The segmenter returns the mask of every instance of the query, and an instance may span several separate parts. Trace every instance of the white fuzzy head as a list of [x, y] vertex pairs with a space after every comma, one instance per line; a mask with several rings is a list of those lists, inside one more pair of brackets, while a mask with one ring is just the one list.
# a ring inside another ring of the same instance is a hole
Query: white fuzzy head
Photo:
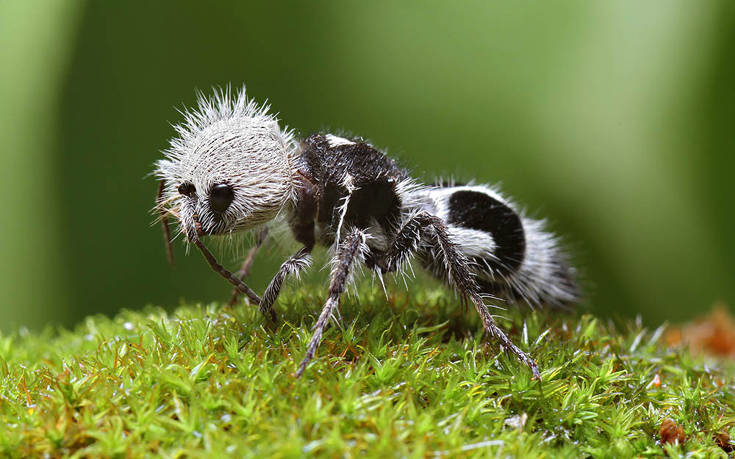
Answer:
[[191, 239], [195, 232], [207, 235], [221, 235], [252, 228], [271, 220], [294, 199], [294, 182], [293, 173], [298, 147], [292, 132], [287, 129], [281, 129], [275, 116], [268, 113], [269, 105], [260, 106], [246, 97], [244, 88], [234, 94], [228, 88], [215, 91], [211, 98], [200, 94], [196, 109], [183, 111], [184, 121], [174, 127], [178, 135], [171, 140], [169, 148], [164, 151], [165, 158], [156, 163], [155, 175], [162, 180], [164, 188], [159, 204], [159, 209], [178, 218], [181, 230]]

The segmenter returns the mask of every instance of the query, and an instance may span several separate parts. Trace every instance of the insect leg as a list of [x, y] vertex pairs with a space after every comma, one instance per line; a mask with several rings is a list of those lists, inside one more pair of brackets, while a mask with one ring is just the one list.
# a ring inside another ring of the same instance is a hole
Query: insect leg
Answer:
[[220, 264], [218, 263], [216, 259], [201, 241], [194, 231], [189, 237], [191, 242], [195, 244], [205, 258], [212, 269], [223, 277], [234, 286], [248, 297], [254, 304], [260, 304], [261, 298], [251, 289], [248, 286]]
[[269, 317], [275, 322], [276, 316], [272, 306], [278, 297], [285, 278], [289, 275], [293, 274], [298, 275], [299, 271], [306, 268], [310, 265], [312, 260], [309, 248], [304, 247], [284, 262], [277, 273], [270, 282], [262, 297], [259, 307], [264, 316]]
[[164, 235], [167, 257], [169, 262], [173, 267], [174, 261], [173, 250], [171, 240], [170, 228], [169, 228], [167, 212], [163, 205], [163, 196], [166, 184], [164, 180], [160, 180], [156, 200], [156, 207], [159, 213]]
[[[256, 238], [255, 243], [250, 249], [242, 265], [240, 270], [233, 274], [239, 279], [244, 280], [251, 268], [257, 253], [267, 238], [268, 230], [265, 226], [258, 234]], [[234, 306], [237, 302], [240, 292], [237, 288], [233, 288], [232, 296], [227, 305]]]
[[421, 240], [429, 240], [433, 247], [444, 259], [449, 284], [455, 287], [463, 297], [470, 298], [481, 318], [484, 328], [489, 335], [495, 339], [506, 349], [513, 353], [520, 361], [531, 369], [534, 378], [540, 379], [538, 367], [535, 361], [513, 343], [499, 327], [492, 316], [488, 307], [484, 302], [477, 285], [468, 266], [469, 262], [453, 242], [442, 219], [422, 211], [403, 225], [395, 239], [394, 246], [387, 252], [384, 264], [387, 271], [393, 271], [416, 250]]
[[314, 333], [308, 345], [306, 353], [295, 375], [300, 377], [311, 360], [320, 342], [324, 329], [335, 310], [339, 305], [340, 296], [344, 292], [351, 268], [354, 262], [363, 258], [367, 250], [365, 233], [357, 229], [353, 229], [340, 243], [332, 271], [328, 298], [314, 328]]

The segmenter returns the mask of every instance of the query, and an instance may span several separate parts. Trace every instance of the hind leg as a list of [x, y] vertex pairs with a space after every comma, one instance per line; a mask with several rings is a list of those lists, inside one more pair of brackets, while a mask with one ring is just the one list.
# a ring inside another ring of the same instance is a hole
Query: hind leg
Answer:
[[514, 354], [520, 361], [531, 369], [534, 378], [540, 379], [538, 367], [534, 360], [514, 344], [498, 326], [485, 302], [471, 272], [467, 258], [458, 250], [456, 244], [452, 242], [443, 220], [426, 212], [421, 212], [410, 219], [403, 225], [396, 237], [392, 246], [377, 264], [385, 271], [394, 271], [417, 251], [420, 243], [424, 242], [428, 243], [433, 251], [443, 258], [442, 262], [446, 271], [447, 282], [458, 290], [461, 296], [470, 300], [480, 316], [485, 330], [506, 349]]

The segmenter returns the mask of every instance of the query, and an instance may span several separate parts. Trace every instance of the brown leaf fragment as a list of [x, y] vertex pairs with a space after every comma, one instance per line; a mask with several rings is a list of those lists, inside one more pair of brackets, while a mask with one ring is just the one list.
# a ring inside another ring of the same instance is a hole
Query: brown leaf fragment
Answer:
[[662, 423], [659, 431], [662, 444], [672, 443], [673, 444], [683, 444], [686, 438], [683, 427], [670, 418], [666, 418]]
[[707, 354], [735, 359], [735, 319], [724, 305], [716, 305], [709, 315], [701, 317], [690, 323], [678, 328], [670, 328], [665, 335], [664, 339], [669, 348], [683, 344], [687, 344], [693, 354]]
[[718, 446], [726, 453], [730, 453], [735, 451], [735, 444], [731, 443], [730, 435], [726, 432], [722, 431], [714, 434], [713, 438]]

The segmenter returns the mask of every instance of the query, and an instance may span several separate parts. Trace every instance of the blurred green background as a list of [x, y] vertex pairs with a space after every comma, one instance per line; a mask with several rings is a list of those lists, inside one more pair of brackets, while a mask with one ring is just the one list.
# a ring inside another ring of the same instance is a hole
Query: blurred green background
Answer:
[[[156, 183], [147, 175], [173, 132], [169, 124], [180, 120], [175, 108], [195, 102], [195, 90], [226, 84], [247, 84], [249, 95], [261, 101], [267, 98], [286, 123], [304, 134], [323, 129], [344, 130], [367, 137], [427, 180], [442, 175], [496, 182], [536, 215], [546, 217], [568, 243], [586, 279], [589, 309], [607, 315], [642, 315], [646, 323], [685, 320], [707, 311], [717, 299], [735, 304], [735, 285], [732, 280], [735, 251], [732, 178], [735, 167], [735, 1], [500, 2], [378, 1], [242, 2], [108, 2], [4, 0], [0, 4], [0, 191], [3, 201], [0, 234], [0, 329], [74, 323], [86, 315], [153, 304], [173, 307], [181, 300], [224, 300], [230, 291], [196, 253], [186, 257], [179, 243], [175, 270], [167, 266], [159, 228], [150, 225]], [[260, 255], [252, 284], [261, 291], [282, 258], [278, 250]]]

